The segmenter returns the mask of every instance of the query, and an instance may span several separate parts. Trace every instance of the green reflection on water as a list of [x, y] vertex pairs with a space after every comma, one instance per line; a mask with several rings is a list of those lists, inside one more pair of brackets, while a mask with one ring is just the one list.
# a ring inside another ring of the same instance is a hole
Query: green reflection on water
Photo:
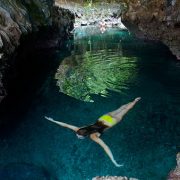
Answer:
[[71, 56], [68, 57], [63, 60], [60, 65], [54, 78], [57, 79], [57, 84], [59, 87], [61, 92], [77, 99], [88, 102], [93, 102], [91, 95], [95, 94], [100, 95], [106, 97], [108, 96], [108, 90], [116, 91], [123, 94], [123, 90], [128, 89], [129, 84], [136, 78], [136, 65], [137, 57], [124, 57], [121, 45], [121, 41], [123, 33], [116, 34], [112, 35], [109, 31], [104, 34], [86, 36], [82, 38], [78, 38], [74, 40], [74, 50]]

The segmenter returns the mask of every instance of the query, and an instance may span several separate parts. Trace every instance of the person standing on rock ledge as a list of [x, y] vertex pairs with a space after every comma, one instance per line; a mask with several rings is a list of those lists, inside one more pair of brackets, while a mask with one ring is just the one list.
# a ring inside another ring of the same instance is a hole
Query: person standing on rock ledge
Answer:
[[112, 127], [120, 122], [125, 114], [131, 109], [132, 109], [137, 102], [142, 98], [139, 97], [137, 98], [135, 98], [134, 101], [131, 102], [127, 104], [123, 105], [119, 108], [100, 117], [99, 118], [94, 124], [88, 126], [82, 127], [78, 127], [68, 124], [62, 122], [56, 121], [49, 117], [47, 117], [45, 116], [46, 119], [63, 127], [68, 128], [76, 132], [77, 137], [80, 139], [84, 139], [84, 138], [89, 136], [92, 140], [99, 144], [105, 151], [109, 157], [116, 167], [120, 167], [124, 165], [121, 165], [116, 162], [110, 149], [103, 141], [100, 137], [104, 131]]

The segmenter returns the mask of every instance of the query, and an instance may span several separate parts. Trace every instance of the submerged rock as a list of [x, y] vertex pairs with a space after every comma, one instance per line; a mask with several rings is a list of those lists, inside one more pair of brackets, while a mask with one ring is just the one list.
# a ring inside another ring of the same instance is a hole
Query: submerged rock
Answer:
[[139, 180], [135, 178], [130, 178], [119, 176], [99, 176], [95, 177], [91, 180]]
[[176, 168], [169, 173], [168, 180], [180, 180], [180, 151], [177, 155], [176, 161], [177, 159], [177, 164]]
[[180, 45], [180, 1], [176, 0], [169, 1], [163, 0], [151, 0], [147, 1], [141, 0], [125, 0], [126, 4], [127, 10], [123, 15], [123, 21], [130, 31], [134, 32], [138, 37], [150, 39], [157, 40], [161, 41], [169, 47], [171, 51], [177, 58], [178, 59], [180, 59], [180, 48], [179, 43]]

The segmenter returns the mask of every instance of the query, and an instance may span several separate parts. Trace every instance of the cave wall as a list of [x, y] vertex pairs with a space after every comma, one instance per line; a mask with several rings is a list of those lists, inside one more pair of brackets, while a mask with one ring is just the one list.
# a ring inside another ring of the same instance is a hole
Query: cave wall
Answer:
[[16, 48], [19, 44], [21, 35], [23, 34], [27, 34], [33, 31], [37, 31], [40, 26], [52, 25], [51, 11], [52, 13], [53, 0], [1, 0], [0, 3], [0, 58], [0, 102], [7, 94], [6, 88], [4, 86], [4, 75], [9, 65], [9, 64], [6, 57], [4, 56], [12, 54]]
[[11, 72], [8, 72], [8, 67], [13, 66], [11, 61], [9, 57], [15, 50], [19, 46], [22, 35], [26, 35], [32, 32], [37, 32], [41, 27], [51, 28], [54, 32], [47, 40], [44, 46], [49, 46], [52, 48], [59, 45], [60, 37], [66, 37], [73, 28], [74, 16], [70, 11], [54, 6], [54, 0], [1, 0], [0, 3], [0, 103], [4, 97], [8, 94], [6, 84], [7, 79], [5, 75], [6, 74]]
[[0, 5], [0, 47], [1, 51], [8, 54], [12, 53], [19, 44], [19, 41], [22, 34], [26, 34], [32, 31], [37, 31], [40, 26], [44, 26], [51, 25], [52, 23], [52, 19], [51, 17], [53, 4], [53, 0], [1, 0]]
[[180, 0], [123, 0], [127, 9], [127, 10], [123, 15], [122, 19], [124, 23], [129, 29], [130, 31], [134, 32], [137, 36], [141, 38], [145, 38], [155, 40], [159, 40], [161, 41], [168, 46], [171, 51], [177, 58], [178, 59], [180, 59]]

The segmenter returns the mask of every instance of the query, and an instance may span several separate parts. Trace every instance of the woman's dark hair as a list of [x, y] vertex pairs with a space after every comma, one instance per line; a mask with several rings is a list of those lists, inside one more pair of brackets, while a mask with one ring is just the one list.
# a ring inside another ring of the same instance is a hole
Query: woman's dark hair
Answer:
[[102, 125], [102, 124], [98, 122], [94, 124], [86, 127], [80, 128], [76, 133], [79, 135], [84, 136], [88, 136], [89, 135], [97, 132], [102, 133], [103, 131], [106, 127], [107, 126]]

